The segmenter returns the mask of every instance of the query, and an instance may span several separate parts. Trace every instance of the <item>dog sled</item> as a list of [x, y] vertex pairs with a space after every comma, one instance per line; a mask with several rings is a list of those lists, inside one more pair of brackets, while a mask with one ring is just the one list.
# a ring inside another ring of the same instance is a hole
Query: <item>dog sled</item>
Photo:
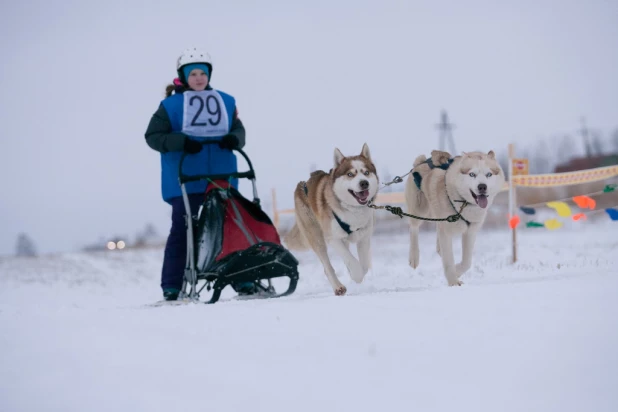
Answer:
[[[295, 291], [299, 277], [298, 270], [298, 260], [282, 244], [276, 228], [261, 207], [256, 185], [254, 168], [247, 154], [241, 149], [233, 149], [243, 156], [248, 165], [249, 171], [228, 174], [187, 176], [181, 169], [187, 153], [182, 153], [179, 165], [179, 180], [186, 212], [187, 251], [183, 285], [178, 299], [211, 304], [218, 301], [224, 288], [229, 285], [242, 296], [241, 286], [244, 291], [249, 284], [251, 292], [244, 296], [254, 298], [275, 298], [290, 295]], [[203, 201], [197, 211], [191, 210], [186, 188], [186, 183], [203, 180], [210, 182], [205, 192]], [[253, 201], [246, 199], [230, 182], [234, 179], [249, 178], [253, 187]], [[288, 289], [281, 293], [277, 293], [272, 283], [272, 278], [289, 277]], [[201, 301], [200, 297], [205, 288], [211, 299]], [[216, 144], [216, 141], [207, 141], [202, 144]]]

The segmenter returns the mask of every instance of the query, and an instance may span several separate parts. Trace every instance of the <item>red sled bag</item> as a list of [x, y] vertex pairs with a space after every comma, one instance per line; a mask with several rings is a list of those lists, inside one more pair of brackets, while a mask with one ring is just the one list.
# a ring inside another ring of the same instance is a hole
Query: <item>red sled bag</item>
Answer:
[[[188, 176], [182, 172], [182, 164], [186, 154], [182, 154], [179, 166], [179, 179], [186, 209], [190, 210], [186, 189], [186, 183], [205, 179], [209, 183], [198, 211], [190, 211], [190, 223], [187, 227], [187, 261], [182, 289], [183, 296], [195, 301], [199, 300], [201, 291], [205, 288], [212, 293], [212, 297], [206, 303], [217, 303], [223, 289], [229, 285], [240, 294], [263, 298], [287, 296], [294, 293], [299, 278], [298, 269], [298, 260], [282, 245], [279, 234], [268, 216], [261, 208], [255, 182], [255, 173], [249, 158], [242, 149], [236, 148], [249, 164], [249, 171], [225, 174]], [[254, 201], [247, 200], [230, 182], [240, 178], [249, 178], [253, 184]], [[277, 293], [270, 279], [284, 277], [289, 278], [288, 288], [282, 293]], [[204, 145], [218, 143], [215, 141], [204, 141]], [[198, 287], [198, 281], [204, 281], [204, 286]], [[266, 286], [262, 281], [267, 280]]]
[[202, 273], [211, 272], [218, 262], [224, 261], [235, 253], [248, 249], [257, 244], [264, 243], [273, 244], [281, 246], [280, 236], [269, 217], [259, 206], [244, 197], [232, 186], [226, 181], [217, 181], [207, 187], [204, 202], [200, 209], [197, 223], [195, 244], [197, 253], [196, 264], [198, 271]]

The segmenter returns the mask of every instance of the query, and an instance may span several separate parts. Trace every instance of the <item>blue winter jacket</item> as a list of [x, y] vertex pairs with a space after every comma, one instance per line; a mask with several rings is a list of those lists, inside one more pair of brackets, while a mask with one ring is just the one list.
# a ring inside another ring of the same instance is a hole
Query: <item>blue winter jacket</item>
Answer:
[[[198, 141], [220, 141], [222, 137], [229, 133], [233, 124], [242, 129], [242, 136], [238, 136], [242, 147], [244, 143], [244, 128], [236, 115], [236, 104], [233, 96], [220, 91], [209, 88], [203, 92], [186, 91], [172, 95], [162, 101], [159, 109], [151, 121], [146, 136], [149, 145], [161, 153], [161, 189], [163, 199], [169, 203], [172, 198], [182, 195], [178, 178], [179, 164], [185, 139], [183, 135]], [[182, 168], [184, 175], [200, 175], [227, 174], [237, 172], [237, 159], [232, 150], [220, 148], [216, 143], [203, 146], [202, 151], [196, 154], [185, 154]], [[188, 193], [203, 193], [206, 189], [208, 182], [201, 180], [184, 184]], [[237, 178], [230, 182], [237, 188]], [[167, 129], [164, 136], [161, 132], [161, 128]], [[167, 136], [170, 143], [162, 143]], [[150, 139], [151, 135], [159, 138]], [[169, 123], [165, 122], [165, 118], [169, 119]]]

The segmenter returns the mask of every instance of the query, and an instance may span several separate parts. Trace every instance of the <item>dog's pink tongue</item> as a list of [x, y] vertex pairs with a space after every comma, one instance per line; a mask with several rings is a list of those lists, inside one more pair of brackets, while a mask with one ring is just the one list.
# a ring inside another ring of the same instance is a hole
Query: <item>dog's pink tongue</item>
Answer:
[[488, 203], [487, 197], [483, 195], [479, 195], [476, 200], [478, 205], [482, 208], [486, 208]]
[[363, 199], [368, 197], [369, 195], [369, 191], [367, 190], [363, 190], [365, 191], [357, 192], [359, 197], [363, 198]]

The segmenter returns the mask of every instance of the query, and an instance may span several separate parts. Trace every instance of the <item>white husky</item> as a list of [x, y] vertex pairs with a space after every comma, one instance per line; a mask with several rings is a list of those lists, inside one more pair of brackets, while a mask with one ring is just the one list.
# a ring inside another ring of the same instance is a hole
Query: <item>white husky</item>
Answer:
[[[286, 245], [292, 250], [313, 249], [323, 265], [325, 273], [336, 295], [344, 295], [347, 289], [339, 280], [326, 252], [328, 243], [342, 257], [352, 279], [358, 283], [362, 282], [371, 265], [370, 239], [373, 232], [373, 210], [366, 206], [374, 198], [378, 189], [378, 177], [367, 144], [363, 144], [361, 155], [346, 157], [336, 148], [334, 152], [334, 166], [329, 172], [317, 171], [311, 173], [309, 180], [300, 182], [295, 189], [294, 196], [296, 223], [285, 238]], [[357, 243], [358, 260], [349, 250], [349, 243]]]
[[[484, 221], [488, 210], [505, 182], [504, 174], [492, 151], [486, 154], [481, 152], [471, 152], [452, 158], [448, 152], [432, 151], [432, 157], [428, 160], [422, 155], [416, 158], [412, 172], [407, 179], [405, 187], [405, 196], [408, 212], [414, 215], [433, 218], [445, 218], [456, 213], [465, 205], [461, 213], [462, 218], [455, 222], [442, 221], [437, 223], [437, 250], [441, 257], [445, 276], [450, 286], [461, 285], [460, 277], [471, 267], [472, 257], [476, 235]], [[424, 221], [410, 218], [410, 239], [409, 262], [414, 269], [419, 266], [419, 228]], [[457, 235], [462, 235], [462, 261], [455, 265], [452, 243], [452, 238]]]

